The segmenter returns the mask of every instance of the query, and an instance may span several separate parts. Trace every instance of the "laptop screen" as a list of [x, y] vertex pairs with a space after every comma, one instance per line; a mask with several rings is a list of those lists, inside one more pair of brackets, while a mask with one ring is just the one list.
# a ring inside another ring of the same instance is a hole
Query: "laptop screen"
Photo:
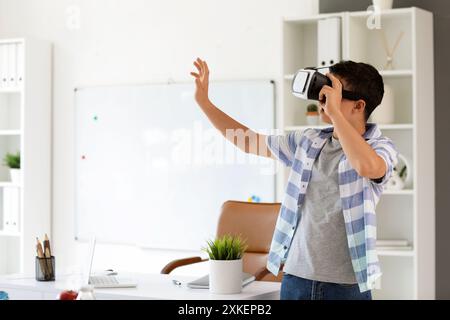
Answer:
[[95, 236], [93, 236], [90, 241], [86, 259], [86, 264], [85, 269], [83, 275], [83, 284], [85, 285], [89, 285], [89, 280], [91, 273], [94, 254], [96, 242], [96, 240]]

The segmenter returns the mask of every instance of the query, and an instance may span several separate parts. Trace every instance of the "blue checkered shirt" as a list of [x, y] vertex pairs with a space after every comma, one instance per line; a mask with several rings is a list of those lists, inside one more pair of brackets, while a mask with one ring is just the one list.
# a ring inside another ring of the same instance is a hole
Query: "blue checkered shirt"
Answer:
[[[377, 125], [373, 123], [367, 123], [365, 132], [363, 136], [367, 142], [373, 149], [387, 164], [387, 171], [382, 179], [376, 181], [360, 176], [351, 166], [344, 153], [339, 161], [338, 170], [339, 189], [343, 212], [348, 245], [354, 271], [361, 292], [373, 289], [376, 280], [381, 276], [381, 272], [376, 249], [376, 220], [375, 209], [385, 185], [391, 176], [394, 167], [397, 163], [398, 152], [390, 139], [382, 135]], [[301, 211], [297, 209], [303, 203], [310, 178], [313, 164], [327, 140], [333, 134], [333, 126], [322, 129], [309, 128], [303, 131], [295, 131], [285, 135], [268, 135], [266, 142], [273, 155], [290, 168], [289, 176], [284, 197], [278, 217], [267, 262], [267, 268], [272, 274], [277, 275], [280, 269], [281, 264], [285, 262], [295, 230], [301, 217]]]

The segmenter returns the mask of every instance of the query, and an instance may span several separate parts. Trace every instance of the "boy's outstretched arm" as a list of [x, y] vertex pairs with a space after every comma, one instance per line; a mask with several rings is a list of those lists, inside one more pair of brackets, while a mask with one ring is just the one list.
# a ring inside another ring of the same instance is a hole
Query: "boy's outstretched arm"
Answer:
[[199, 58], [193, 62], [199, 73], [191, 72], [191, 75], [195, 77], [196, 88], [195, 97], [196, 101], [216, 129], [220, 131], [225, 138], [234, 144], [240, 149], [245, 152], [261, 156], [274, 158], [266, 144], [266, 136], [255, 132], [232, 118], [211, 103], [208, 96], [209, 76], [209, 69], [207, 63]]
[[386, 173], [388, 169], [387, 164], [383, 158], [379, 156], [375, 150], [368, 144], [362, 136], [341, 113], [340, 107], [342, 96], [342, 83], [333, 74], [329, 73], [327, 75], [332, 81], [332, 87], [328, 86], [324, 86], [320, 92], [319, 97], [326, 96], [326, 102], [324, 107], [325, 111], [329, 116], [333, 123], [336, 132], [345, 154], [351, 165], [360, 176], [372, 179], [378, 179], [383, 177]]

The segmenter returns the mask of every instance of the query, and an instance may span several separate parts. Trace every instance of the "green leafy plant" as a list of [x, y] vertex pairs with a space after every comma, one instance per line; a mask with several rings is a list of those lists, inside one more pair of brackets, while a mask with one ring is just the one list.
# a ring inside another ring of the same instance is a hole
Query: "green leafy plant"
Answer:
[[18, 152], [15, 154], [7, 153], [4, 158], [4, 164], [10, 168], [13, 169], [20, 169], [20, 152]]
[[207, 247], [201, 249], [209, 255], [209, 260], [236, 260], [241, 259], [247, 247], [245, 240], [238, 236], [224, 235], [222, 237], [207, 241]]
[[318, 108], [316, 104], [309, 104], [307, 107], [307, 111], [308, 113], [311, 112], [318, 112]]

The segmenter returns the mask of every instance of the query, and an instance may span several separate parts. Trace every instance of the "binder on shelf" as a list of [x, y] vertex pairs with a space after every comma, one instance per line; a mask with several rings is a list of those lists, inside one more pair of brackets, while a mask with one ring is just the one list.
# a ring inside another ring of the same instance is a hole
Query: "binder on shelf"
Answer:
[[413, 247], [411, 246], [378, 246], [375, 248], [379, 251], [412, 251], [413, 249]]
[[6, 88], [7, 84], [7, 77], [8, 61], [8, 57], [7, 44], [0, 44], [0, 88]]
[[17, 81], [17, 85], [20, 86], [23, 84], [24, 78], [24, 62], [25, 64], [24, 58], [25, 54], [24, 53], [24, 45], [22, 42], [18, 42], [20, 43], [17, 43], [17, 51], [16, 55], [17, 59], [16, 63], [17, 65], [17, 76], [16, 74]]
[[376, 240], [376, 245], [382, 247], [405, 247], [409, 245], [408, 240], [402, 239], [379, 239], [381, 240]]
[[326, 46], [328, 41], [328, 37], [327, 28], [328, 24], [327, 19], [322, 19], [318, 21], [317, 38], [317, 62], [319, 66], [325, 66], [326, 64], [327, 59]]
[[11, 211], [10, 207], [11, 203], [9, 199], [9, 193], [5, 190], [8, 188], [3, 188], [2, 202], [3, 218], [3, 230], [6, 231], [10, 231], [11, 225], [11, 219], [10, 215]]
[[376, 241], [377, 250], [382, 251], [410, 251], [413, 249], [412, 247], [406, 239], [382, 239]]
[[15, 187], [4, 187], [3, 190], [3, 230], [9, 232], [19, 232], [20, 203], [20, 189]]
[[22, 42], [17, 42], [13, 43], [6, 43], [0, 44], [0, 88], [4, 89], [7, 88], [15, 88], [19, 86], [23, 83], [24, 75], [24, 46]]
[[9, 88], [10, 86], [11, 67], [10, 66], [10, 54], [11, 50], [10, 48], [11, 44], [9, 43], [8, 42], [5, 46], [5, 78], [4, 80], [5, 84], [5, 88]]
[[12, 43], [8, 45], [8, 73], [7, 86], [11, 88], [16, 86], [17, 67], [16, 62], [17, 55], [16, 51], [17, 45], [16, 43]]
[[341, 19], [338, 17], [328, 18], [322, 19], [318, 21], [317, 38], [317, 59], [319, 66], [327, 66], [332, 65], [340, 61], [341, 57]]

